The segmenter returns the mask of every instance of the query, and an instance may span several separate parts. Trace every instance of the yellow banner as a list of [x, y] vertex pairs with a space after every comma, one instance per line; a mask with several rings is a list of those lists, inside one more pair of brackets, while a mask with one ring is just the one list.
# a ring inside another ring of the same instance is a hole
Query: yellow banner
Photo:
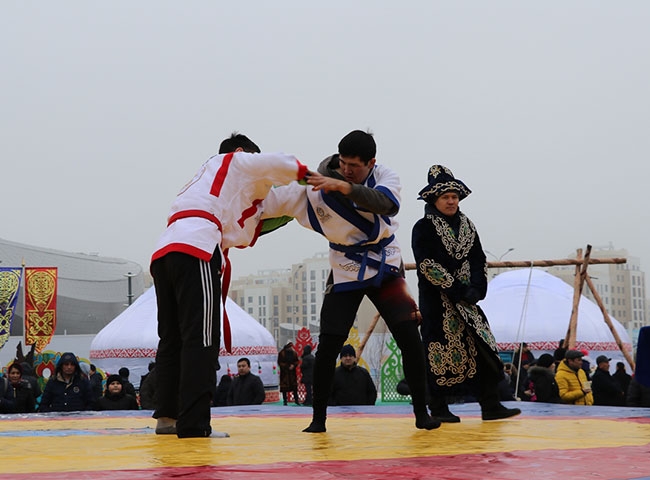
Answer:
[[38, 354], [48, 345], [55, 331], [56, 325], [57, 279], [57, 267], [27, 267], [25, 271], [25, 345], [36, 345], [35, 350]]

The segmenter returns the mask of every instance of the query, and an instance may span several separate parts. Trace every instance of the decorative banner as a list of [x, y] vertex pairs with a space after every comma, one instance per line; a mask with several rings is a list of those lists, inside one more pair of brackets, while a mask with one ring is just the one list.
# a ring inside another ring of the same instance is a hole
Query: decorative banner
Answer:
[[56, 326], [57, 275], [57, 267], [42, 268], [28, 267], [25, 271], [25, 345], [36, 345], [35, 352], [40, 353], [50, 341], [54, 333]]
[[22, 268], [4, 267], [0, 269], [0, 350], [4, 345], [10, 336], [10, 329], [14, 313], [16, 307], [21, 280]]

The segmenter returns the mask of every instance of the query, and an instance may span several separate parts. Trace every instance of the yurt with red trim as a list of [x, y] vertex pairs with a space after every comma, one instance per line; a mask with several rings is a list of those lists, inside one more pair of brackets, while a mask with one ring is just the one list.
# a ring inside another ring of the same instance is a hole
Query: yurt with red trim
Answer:
[[[499, 274], [489, 283], [487, 297], [479, 303], [486, 314], [500, 351], [506, 352], [515, 350], [521, 342], [525, 342], [536, 357], [544, 353], [553, 353], [558, 346], [559, 339], [565, 338], [569, 324], [573, 303], [574, 289], [564, 281], [540, 269], [535, 268], [512, 270]], [[585, 296], [581, 296], [579, 303], [576, 337], [576, 349], [587, 350], [591, 361], [601, 354], [611, 358], [610, 367], [614, 370], [617, 361], [623, 361], [629, 367], [608, 326], [599, 307]], [[620, 322], [610, 315], [611, 321], [626, 350], [632, 353], [632, 343], [627, 331]]]
[[[116, 373], [122, 366], [130, 369], [130, 379], [137, 387], [141, 375], [147, 374], [149, 362], [154, 362], [159, 339], [157, 333], [157, 309], [155, 291], [153, 287], [145, 292], [129, 307], [101, 330], [92, 341], [89, 360], [105, 372]], [[251, 363], [251, 372], [261, 377], [267, 392], [266, 401], [277, 401], [279, 397], [278, 391], [277, 347], [274, 339], [270, 332], [228, 297], [226, 307], [231, 328], [232, 352], [226, 352], [222, 340], [219, 358], [221, 368], [217, 373], [217, 382], [223, 374], [236, 375], [237, 371], [236, 365], [238, 358], [247, 357]]]

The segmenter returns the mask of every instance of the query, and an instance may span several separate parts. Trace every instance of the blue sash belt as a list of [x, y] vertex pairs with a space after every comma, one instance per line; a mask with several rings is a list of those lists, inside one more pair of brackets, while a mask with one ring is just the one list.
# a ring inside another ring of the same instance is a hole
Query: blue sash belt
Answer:
[[[360, 269], [357, 278], [358, 281], [362, 282], [364, 278], [366, 269], [369, 266], [377, 270], [378, 274], [373, 278], [371, 286], [380, 286], [385, 273], [395, 275], [399, 274], [399, 268], [386, 264], [386, 256], [385, 247], [394, 241], [394, 234], [389, 237], [383, 239], [376, 243], [371, 244], [344, 245], [333, 243], [328, 244], [335, 251], [343, 252], [345, 257], [353, 261], [360, 263]], [[369, 252], [381, 254], [381, 260], [379, 261], [368, 257]]]

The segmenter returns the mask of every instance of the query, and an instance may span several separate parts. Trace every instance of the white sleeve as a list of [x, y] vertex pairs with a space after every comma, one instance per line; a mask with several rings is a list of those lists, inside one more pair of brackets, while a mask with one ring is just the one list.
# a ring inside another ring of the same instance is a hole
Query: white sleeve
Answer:
[[283, 216], [290, 216], [298, 219], [299, 221], [306, 216], [307, 206], [307, 198], [305, 189], [312, 187], [300, 185], [296, 182], [293, 182], [288, 185], [272, 188], [262, 203], [262, 219], [269, 218], [275, 218]]
[[247, 175], [254, 178], [263, 178], [268, 180], [275, 185], [284, 185], [296, 180], [300, 180], [308, 169], [293, 155], [281, 153], [255, 153], [237, 152], [235, 155], [239, 168]]

